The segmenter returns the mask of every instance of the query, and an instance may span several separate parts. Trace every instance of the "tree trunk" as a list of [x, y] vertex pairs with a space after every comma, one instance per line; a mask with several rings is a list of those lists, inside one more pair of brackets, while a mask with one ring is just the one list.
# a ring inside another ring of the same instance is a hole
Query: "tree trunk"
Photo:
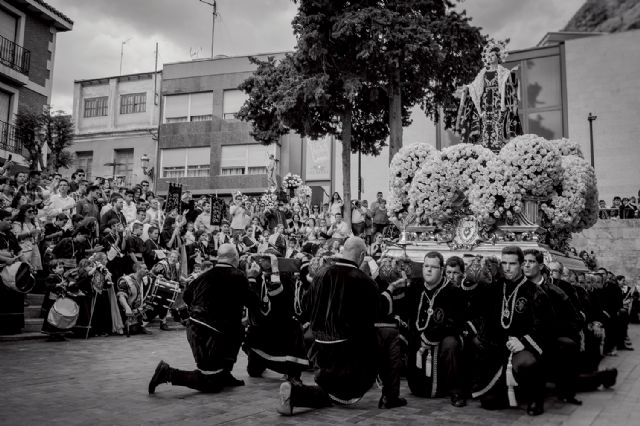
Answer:
[[343, 182], [343, 201], [344, 205], [343, 210], [343, 219], [349, 226], [351, 229], [351, 189], [350, 185], [351, 179], [351, 153], [352, 131], [352, 111], [349, 106], [342, 117], [342, 133], [341, 137], [342, 143], [342, 160]]
[[402, 146], [403, 131], [402, 122], [402, 107], [401, 84], [401, 76], [399, 67], [395, 67], [393, 73], [389, 90], [389, 130], [390, 134], [389, 147], [389, 164], [394, 156]]

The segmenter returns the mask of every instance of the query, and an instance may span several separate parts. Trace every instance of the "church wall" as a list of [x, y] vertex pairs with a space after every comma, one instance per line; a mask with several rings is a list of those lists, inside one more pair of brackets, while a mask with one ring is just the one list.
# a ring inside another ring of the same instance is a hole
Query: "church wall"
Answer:
[[640, 275], [640, 219], [612, 220], [599, 220], [595, 226], [578, 234], [574, 234], [571, 244], [579, 251], [584, 250], [595, 253], [598, 265], [606, 268], [617, 275], [625, 275], [628, 282], [636, 282]]
[[636, 195], [640, 189], [640, 106], [640, 30], [565, 41], [569, 139], [580, 142], [586, 159], [590, 160], [590, 146], [589, 125], [587, 119], [589, 111], [599, 118], [593, 123], [595, 163], [600, 197], [610, 205], [614, 195], [627, 196]]

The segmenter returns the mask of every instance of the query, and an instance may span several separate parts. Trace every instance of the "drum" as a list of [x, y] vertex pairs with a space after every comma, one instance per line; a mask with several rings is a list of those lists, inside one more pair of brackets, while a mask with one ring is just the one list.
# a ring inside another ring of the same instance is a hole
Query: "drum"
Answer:
[[178, 296], [181, 292], [178, 282], [168, 281], [158, 277], [153, 284], [151, 288], [148, 292], [144, 302], [145, 307], [160, 308], [165, 308], [170, 309], [174, 304]]
[[79, 308], [76, 302], [69, 298], [61, 297], [56, 300], [50, 310], [47, 318], [47, 322], [59, 329], [63, 329], [64, 330], [69, 329], [75, 326], [79, 313]]
[[16, 262], [5, 267], [0, 273], [0, 277], [6, 286], [15, 291], [22, 293], [29, 293], [35, 285], [35, 280], [27, 263], [21, 262]]

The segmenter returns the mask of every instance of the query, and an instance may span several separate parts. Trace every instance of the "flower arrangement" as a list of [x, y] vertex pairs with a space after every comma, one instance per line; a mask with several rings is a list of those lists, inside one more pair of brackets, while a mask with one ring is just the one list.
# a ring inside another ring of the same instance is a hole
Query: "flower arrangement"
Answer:
[[554, 187], [560, 184], [561, 176], [561, 156], [549, 141], [536, 135], [529, 134], [516, 137], [506, 144], [498, 154], [506, 166], [506, 176], [514, 181], [514, 186], [519, 187], [524, 194], [536, 197], [546, 197], [552, 192]]
[[424, 222], [428, 219], [440, 220], [450, 215], [455, 201], [458, 197], [457, 188], [454, 183], [447, 179], [447, 172], [445, 164], [442, 160], [442, 153], [435, 152], [434, 154], [427, 157], [419, 171], [415, 173], [408, 195], [410, 201], [409, 208], [409, 212], [415, 214], [417, 219]]
[[546, 215], [551, 227], [558, 230], [565, 229], [572, 232], [578, 232], [593, 225], [598, 217], [598, 200], [595, 173], [589, 163], [582, 158], [574, 155], [562, 156], [562, 182], [560, 191], [554, 191], [548, 202], [542, 204], [541, 208]]
[[407, 145], [400, 149], [398, 153], [393, 157], [390, 166], [391, 175], [390, 192], [388, 199], [388, 206], [389, 214], [395, 215], [406, 211], [409, 203], [408, 194], [413, 180], [416, 173], [420, 169], [426, 158], [435, 152], [434, 148], [430, 145], [425, 143]]
[[260, 201], [260, 202], [264, 204], [267, 209], [272, 209], [276, 207], [277, 205], [278, 196], [275, 192], [275, 188], [270, 188], [261, 196]]
[[296, 192], [298, 197], [304, 200], [305, 197], [309, 197], [312, 195], [312, 191], [310, 187], [306, 185], [301, 185], [297, 188]]
[[299, 187], [303, 184], [303, 181], [299, 175], [290, 173], [287, 173], [283, 179], [283, 183], [286, 188], [291, 189], [295, 189]]
[[446, 173], [446, 178], [461, 191], [466, 192], [474, 182], [486, 173], [487, 163], [495, 158], [495, 154], [490, 150], [479, 145], [469, 144], [458, 144], [443, 149], [441, 158], [443, 162]]
[[521, 211], [523, 191], [518, 181], [513, 179], [507, 173], [507, 166], [498, 156], [488, 161], [485, 169], [485, 173], [479, 175], [471, 185], [467, 194], [470, 206], [469, 207], [479, 221], [483, 223], [490, 224], [494, 223], [497, 219], [509, 219]]
[[562, 156], [567, 156], [571, 155], [579, 157], [584, 158], [580, 144], [572, 141], [566, 138], [560, 138], [562, 139], [554, 140], [550, 141], [550, 143], [557, 152]]

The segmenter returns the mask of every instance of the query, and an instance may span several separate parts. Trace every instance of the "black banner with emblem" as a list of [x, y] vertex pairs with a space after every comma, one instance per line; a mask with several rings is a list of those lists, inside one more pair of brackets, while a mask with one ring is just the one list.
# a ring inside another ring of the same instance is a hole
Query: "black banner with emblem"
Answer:
[[167, 198], [164, 211], [168, 213], [176, 209], [180, 214], [181, 208], [182, 185], [170, 183], [169, 186]]
[[226, 216], [227, 206], [224, 200], [220, 198], [214, 197], [211, 202], [211, 207], [210, 224], [214, 226], [220, 226], [222, 222]]

